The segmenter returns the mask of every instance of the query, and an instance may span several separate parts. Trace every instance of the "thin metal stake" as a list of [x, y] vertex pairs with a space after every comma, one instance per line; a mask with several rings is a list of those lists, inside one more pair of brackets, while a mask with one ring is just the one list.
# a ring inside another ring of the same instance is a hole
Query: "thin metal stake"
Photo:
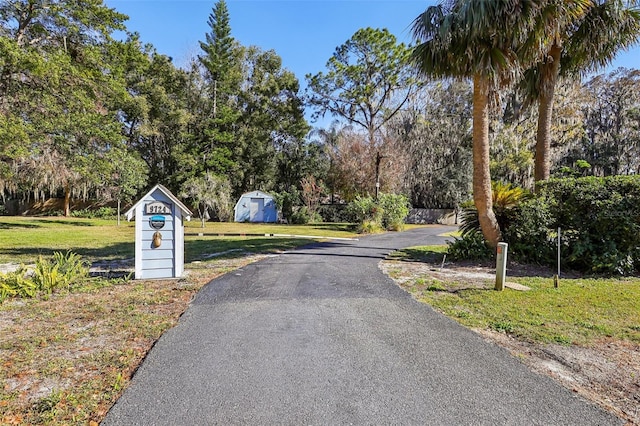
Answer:
[[558, 227], [557, 246], [557, 273], [554, 277], [554, 288], [558, 288], [559, 284], [560, 271], [561, 265], [561, 229], [562, 228]]
[[557, 273], [558, 277], [560, 277], [561, 259], [561, 229], [562, 228], [558, 227], [557, 246]]

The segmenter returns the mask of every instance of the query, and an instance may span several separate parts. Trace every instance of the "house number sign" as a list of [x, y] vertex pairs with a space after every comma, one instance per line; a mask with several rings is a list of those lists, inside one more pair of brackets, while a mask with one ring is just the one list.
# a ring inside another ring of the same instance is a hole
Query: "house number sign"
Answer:
[[171, 206], [165, 203], [158, 201], [154, 201], [145, 205], [145, 214], [150, 215], [170, 215], [172, 212]]

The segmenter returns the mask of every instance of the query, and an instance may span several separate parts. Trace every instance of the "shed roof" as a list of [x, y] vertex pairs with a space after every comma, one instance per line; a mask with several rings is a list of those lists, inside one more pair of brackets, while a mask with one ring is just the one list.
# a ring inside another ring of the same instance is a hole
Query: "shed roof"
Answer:
[[259, 190], [254, 190], [256, 191], [252, 191], [244, 193], [239, 197], [234, 208], [236, 210], [241, 200], [246, 197], [257, 198], [269, 198], [273, 199], [273, 196], [269, 194]]
[[135, 213], [138, 206], [146, 200], [151, 194], [157, 190], [161, 191], [164, 195], [168, 198], [181, 210], [183, 215], [188, 222], [192, 216], [192, 212], [177, 198], [165, 187], [161, 184], [157, 184], [127, 211], [125, 214], [128, 222], [135, 217]]

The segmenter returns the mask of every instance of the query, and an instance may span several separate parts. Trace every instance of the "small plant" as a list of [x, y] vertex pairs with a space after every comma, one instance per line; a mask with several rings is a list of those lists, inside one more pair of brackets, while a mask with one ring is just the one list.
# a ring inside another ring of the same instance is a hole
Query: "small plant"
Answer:
[[51, 394], [38, 400], [34, 405], [34, 410], [39, 413], [45, 413], [54, 410], [56, 406], [60, 403], [61, 399], [61, 393], [58, 391], [53, 391]]
[[89, 268], [79, 255], [70, 251], [66, 253], [55, 252], [51, 259], [40, 257], [36, 263], [33, 272], [29, 273], [23, 265], [14, 272], [0, 275], [0, 303], [9, 297], [21, 297], [26, 298], [35, 297], [39, 291], [48, 295], [59, 289], [68, 289], [72, 286], [80, 283], [88, 277]]
[[58, 266], [53, 264], [50, 260], [40, 257], [36, 263], [36, 264], [32, 280], [36, 286], [37, 290], [47, 294], [51, 294], [54, 288], [59, 287], [63, 278], [58, 270]]
[[446, 289], [443, 285], [442, 283], [434, 281], [428, 286], [426, 290], [428, 291], [435, 292], [446, 291]]
[[[499, 226], [502, 231], [508, 228], [515, 210], [519, 204], [528, 199], [531, 198], [531, 194], [522, 188], [512, 186], [511, 184], [504, 184], [500, 182], [492, 182], [492, 197], [493, 209]], [[462, 204], [462, 210], [460, 216], [462, 223], [460, 229], [463, 235], [472, 232], [479, 232], [481, 228], [479, 223], [477, 209], [473, 203], [469, 202]]]
[[38, 289], [31, 279], [27, 277], [27, 271], [23, 264], [16, 271], [4, 274], [0, 274], [0, 304], [6, 299], [10, 297], [20, 297], [27, 298], [34, 297], [37, 293]]
[[379, 222], [378, 222], [374, 220], [364, 220], [360, 225], [358, 229], [359, 234], [360, 233], [367, 234], [373, 234], [378, 233], [383, 231], [383, 229]]
[[552, 338], [553, 342], [558, 344], [567, 346], [572, 344], [572, 340], [569, 338], [565, 336], [561, 335], [557, 335]]
[[458, 318], [463, 319], [467, 319], [471, 317], [471, 314], [467, 311], [461, 310], [457, 310], [459, 311], [455, 311], [455, 316]]
[[490, 324], [490, 328], [494, 329], [496, 331], [511, 334], [513, 333], [515, 329], [513, 325], [508, 321], [497, 321], [495, 322]]
[[484, 260], [491, 259], [494, 255], [491, 249], [487, 246], [483, 236], [480, 232], [468, 232], [460, 238], [454, 238], [454, 242], [448, 242], [448, 256], [453, 260]]
[[65, 254], [56, 251], [53, 256], [53, 263], [57, 265], [60, 272], [65, 276], [66, 276], [70, 283], [75, 283], [76, 281], [80, 281], [84, 279], [88, 276], [89, 270], [87, 263], [76, 253], [69, 251]]
[[69, 251], [65, 254], [59, 252], [55, 252], [51, 260], [40, 257], [36, 263], [33, 278], [35, 284], [39, 291], [50, 294], [56, 289], [69, 289], [71, 285], [77, 284], [88, 277], [88, 267], [78, 254]]

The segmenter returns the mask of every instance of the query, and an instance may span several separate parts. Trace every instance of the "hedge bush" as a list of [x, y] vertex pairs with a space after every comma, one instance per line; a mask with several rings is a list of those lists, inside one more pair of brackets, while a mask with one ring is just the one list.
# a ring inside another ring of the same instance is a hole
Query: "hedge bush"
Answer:
[[359, 227], [359, 233], [374, 233], [382, 230], [382, 209], [371, 196], [364, 197], [358, 196], [348, 204], [347, 209], [349, 213], [355, 220]]
[[602, 178], [592, 177], [553, 179], [540, 183], [540, 191], [535, 200], [523, 202], [516, 210], [511, 224], [504, 232], [505, 241], [509, 242], [511, 254], [526, 260], [552, 264], [555, 260], [555, 239], [557, 228], [561, 228], [561, 263], [566, 267], [584, 272], [627, 275], [640, 272], [640, 176], [613, 176]]
[[526, 262], [547, 265], [553, 265], [557, 260], [556, 248], [555, 231], [553, 231], [554, 221], [548, 202], [544, 197], [525, 200], [512, 211], [510, 225], [503, 230], [503, 239], [509, 243], [509, 250], [510, 256]]
[[409, 206], [410, 206], [408, 199], [405, 195], [399, 194], [379, 194], [378, 204], [382, 210], [382, 227], [391, 231], [401, 231], [404, 227], [405, 220], [410, 210]]
[[363, 233], [372, 233], [380, 231], [384, 229], [394, 231], [402, 230], [404, 226], [404, 221], [409, 212], [409, 202], [406, 196], [398, 194], [380, 194], [377, 201], [371, 197], [363, 197], [357, 196], [347, 207], [347, 214], [351, 215], [359, 225], [359, 231]]
[[103, 207], [105, 206], [94, 209], [85, 209], [75, 210], [71, 211], [71, 217], [94, 219], [109, 219], [116, 218], [117, 214], [117, 209], [110, 207]]
[[447, 253], [451, 260], [488, 260], [495, 257], [494, 252], [487, 245], [481, 232], [477, 231], [468, 231], [459, 238], [458, 237], [454, 237], [453, 241], [447, 242], [448, 248]]
[[355, 218], [353, 216], [348, 210], [346, 204], [324, 204], [319, 207], [318, 212], [321, 217], [323, 222], [338, 223], [350, 223], [355, 222]]
[[304, 206], [298, 208], [295, 212], [291, 214], [290, 219], [290, 223], [295, 224], [302, 225], [312, 223], [318, 223], [322, 222], [322, 217], [317, 213], [312, 213]]

